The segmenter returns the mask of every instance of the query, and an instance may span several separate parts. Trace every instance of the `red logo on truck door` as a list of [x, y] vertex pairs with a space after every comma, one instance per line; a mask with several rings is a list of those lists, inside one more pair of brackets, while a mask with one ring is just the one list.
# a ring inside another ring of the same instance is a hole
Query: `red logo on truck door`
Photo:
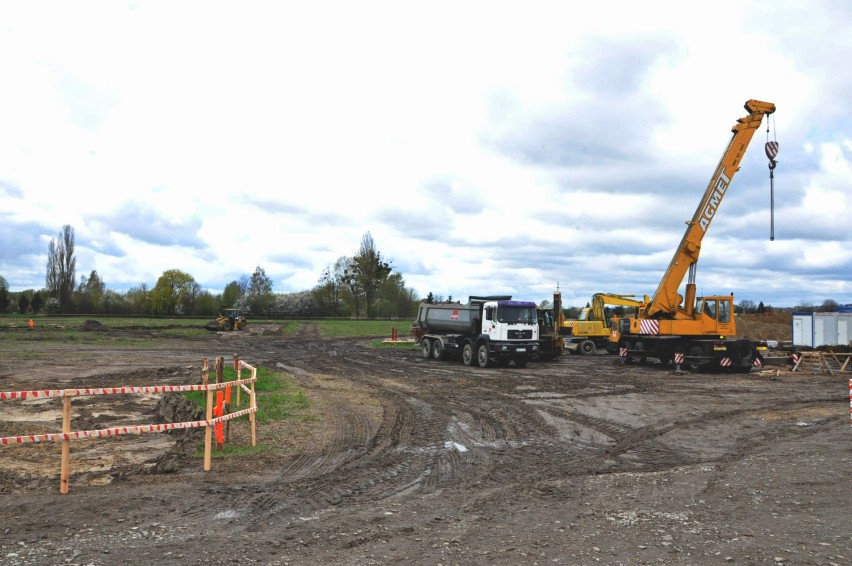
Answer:
[[459, 312], [458, 310], [454, 310], [451, 315], [450, 319], [453, 320], [458, 320], [459, 316]]

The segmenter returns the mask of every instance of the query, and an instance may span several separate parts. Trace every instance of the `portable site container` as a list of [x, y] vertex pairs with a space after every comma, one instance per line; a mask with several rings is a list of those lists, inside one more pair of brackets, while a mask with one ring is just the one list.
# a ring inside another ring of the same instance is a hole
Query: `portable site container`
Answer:
[[793, 312], [793, 345], [810, 347], [827, 346], [850, 345], [850, 330], [852, 330], [852, 312]]

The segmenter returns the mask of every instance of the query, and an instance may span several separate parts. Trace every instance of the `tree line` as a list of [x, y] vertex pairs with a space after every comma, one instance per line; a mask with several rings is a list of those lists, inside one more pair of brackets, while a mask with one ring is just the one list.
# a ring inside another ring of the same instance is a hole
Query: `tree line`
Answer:
[[260, 265], [251, 273], [227, 284], [221, 293], [212, 293], [201, 288], [192, 275], [179, 269], [165, 270], [151, 288], [144, 282], [122, 293], [109, 289], [95, 269], [77, 279], [74, 229], [67, 224], [49, 244], [44, 288], [15, 292], [9, 291], [7, 280], [0, 275], [0, 312], [11, 313], [216, 316], [224, 308], [238, 308], [247, 315], [292, 318], [299, 317], [412, 318], [416, 313], [419, 298], [414, 290], [406, 287], [404, 278], [378, 250], [369, 231], [364, 234], [357, 252], [352, 256], [343, 256], [325, 268], [314, 288], [296, 293], [275, 293], [272, 281]]
[[[414, 318], [420, 300], [414, 290], [406, 287], [404, 277], [381, 255], [369, 231], [363, 235], [359, 248], [353, 256], [344, 256], [327, 266], [312, 289], [293, 293], [275, 293], [271, 280], [260, 265], [253, 272], [227, 284], [221, 293], [212, 293], [201, 288], [192, 275], [178, 269], [165, 270], [152, 287], [143, 282], [123, 293], [109, 289], [95, 269], [77, 279], [74, 228], [65, 224], [58, 235], [49, 242], [44, 289], [9, 292], [7, 280], [0, 275], [0, 313], [13, 313], [216, 316], [223, 308], [236, 307], [248, 315], [293, 318], [333, 317]], [[782, 309], [744, 299], [737, 304], [737, 313], [760, 314], [783, 310], [807, 312], [832, 312], [844, 306], [827, 298], [820, 306], [804, 301], [791, 309]], [[567, 319], [577, 318], [582, 307], [564, 306], [563, 310]], [[428, 292], [426, 302], [444, 302], [444, 297]], [[549, 309], [551, 301], [543, 300], [540, 306]]]

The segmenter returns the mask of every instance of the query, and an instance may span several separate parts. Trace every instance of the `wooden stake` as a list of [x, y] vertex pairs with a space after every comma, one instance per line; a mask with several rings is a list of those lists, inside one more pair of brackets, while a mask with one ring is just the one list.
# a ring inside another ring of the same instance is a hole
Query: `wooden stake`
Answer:
[[[234, 367], [236, 375], [236, 379], [239, 381], [241, 378], [241, 369], [239, 361], [239, 356], [235, 352], [234, 357]], [[239, 408], [241, 404], [241, 387], [237, 387], [236, 406]]]
[[[61, 452], [60, 490], [60, 494], [67, 494], [69, 489], [69, 482], [68, 484], [70, 461], [70, 441], [66, 439], [62, 441]], [[63, 413], [62, 432], [67, 434], [71, 432], [70, 422], [71, 418], [71, 395], [66, 393], [63, 397]]]
[[[208, 423], [205, 427], [204, 467], [205, 472], [211, 470], [211, 456], [212, 432], [212, 426]], [[208, 422], [212, 419], [213, 405], [213, 394], [212, 390], [206, 390], [206, 419]], [[208, 375], [208, 363], [205, 357], [202, 363], [203, 369], [203, 384], [208, 385], [209, 378]]]
[[[251, 412], [250, 416], [251, 436], [252, 446], [256, 446], [256, 412]], [[250, 382], [250, 407], [256, 410], [257, 404], [256, 404], [255, 381]], [[252, 378], [256, 377], [256, 370], [252, 370]]]

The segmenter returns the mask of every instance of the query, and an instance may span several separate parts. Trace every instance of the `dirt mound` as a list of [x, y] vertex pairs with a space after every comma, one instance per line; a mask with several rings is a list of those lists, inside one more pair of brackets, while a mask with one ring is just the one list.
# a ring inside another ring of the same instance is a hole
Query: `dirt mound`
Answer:
[[106, 331], [107, 327], [98, 321], [94, 320], [88, 320], [80, 325], [80, 330], [87, 331]]
[[737, 337], [758, 340], [776, 340], [780, 342], [792, 341], [792, 314], [788, 312], [780, 312], [778, 313], [752, 314], [737, 315], [736, 319], [737, 329]]

